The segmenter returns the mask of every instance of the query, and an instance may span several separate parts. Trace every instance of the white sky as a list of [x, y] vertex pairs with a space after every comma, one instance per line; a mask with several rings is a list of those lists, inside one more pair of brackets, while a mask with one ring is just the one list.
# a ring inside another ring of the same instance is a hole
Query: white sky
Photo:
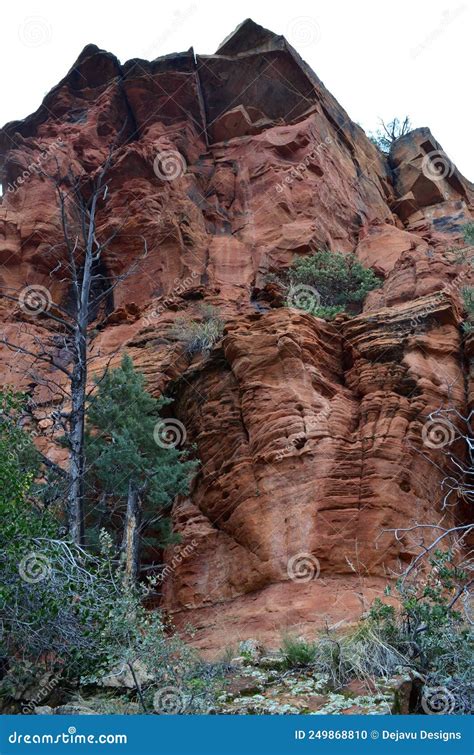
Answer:
[[474, 109], [472, 89], [472, 61], [474, 0], [327, 0], [319, 3], [313, 0], [243, 0], [228, 3], [224, 0], [172, 0], [149, 2], [142, 0], [80, 0], [74, 3], [55, 0], [8, 2], [2, 8], [2, 96], [0, 100], [0, 123], [25, 117], [38, 107], [45, 93], [63, 77], [84, 46], [91, 42], [114, 53], [122, 62], [133, 57], [153, 58], [193, 46], [197, 53], [213, 53], [221, 41], [246, 17], [287, 37], [353, 119], [367, 130], [375, 130], [380, 116], [386, 120], [408, 114], [414, 126], [428, 126], [464, 176], [474, 180], [474, 151], [471, 147]]

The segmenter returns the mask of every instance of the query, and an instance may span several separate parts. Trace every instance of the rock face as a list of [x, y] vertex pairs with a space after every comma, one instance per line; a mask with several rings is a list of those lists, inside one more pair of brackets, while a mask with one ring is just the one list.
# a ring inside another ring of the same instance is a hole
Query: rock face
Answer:
[[[427, 128], [417, 129], [396, 142], [385, 159], [285, 40], [247, 20], [210, 56], [195, 56], [193, 50], [149, 61], [133, 60], [121, 65], [114, 56], [90, 44], [32, 117], [6, 125], [0, 134], [3, 194], [0, 205], [1, 285], [6, 291], [34, 284], [47, 286], [54, 300], [67, 305], [68, 287], [61, 272], [61, 229], [54, 190], [37, 166], [94, 174], [115, 139], [120, 145], [99, 216], [99, 232], [118, 230], [103, 259], [103, 275], [118, 275], [135, 266], [134, 272], [117, 287], [91, 345], [97, 371], [115, 349], [128, 350], [156, 395], [165, 391], [175, 399], [170, 411], [182, 424], [201, 461], [189, 498], [175, 503], [172, 520], [183, 541], [165, 554], [169, 568], [160, 602], [181, 626], [194, 625], [196, 644], [211, 655], [250, 636], [276, 646], [284, 629], [310, 634], [316, 627], [355, 619], [417, 551], [418, 533], [395, 539], [392, 528], [455, 518], [457, 511], [440, 512], [444, 454], [422, 444], [428, 413], [445, 404], [465, 412], [469, 385], [461, 324], [460, 287], [469, 284], [471, 266], [451, 250], [463, 246], [462, 226], [472, 218], [474, 189], [449, 160]], [[264, 278], [323, 245], [331, 250], [352, 251], [383, 278], [383, 286], [368, 296], [361, 314], [329, 323], [282, 304]], [[226, 325], [223, 340], [207, 355], [189, 358], [169, 329], [177, 315], [198, 315], [200, 300], [219, 308]], [[50, 438], [54, 397], [26, 371], [26, 358], [1, 350], [3, 380], [27, 386], [38, 404], [38, 443], [57, 459], [62, 455]], [[1, 313], [6, 333], [27, 345], [55, 339], [49, 320], [24, 316], [17, 306], [3, 299]], [[140, 261], [145, 236], [149, 255]]]

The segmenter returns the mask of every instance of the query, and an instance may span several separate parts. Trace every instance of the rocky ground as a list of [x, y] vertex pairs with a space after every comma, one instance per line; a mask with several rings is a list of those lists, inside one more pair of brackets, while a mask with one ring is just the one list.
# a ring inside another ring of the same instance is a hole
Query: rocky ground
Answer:
[[[416, 674], [406, 672], [383, 678], [366, 675], [364, 679], [352, 679], [343, 684], [335, 684], [334, 680], [309, 665], [290, 665], [284, 651], [267, 651], [256, 640], [248, 640], [240, 644], [240, 655], [213, 666], [212, 674], [199, 680], [195, 688], [196, 699], [192, 700], [171, 684], [163, 692], [154, 688], [152, 713], [188, 713], [256, 715], [321, 714], [409, 714], [417, 703]], [[123, 673], [106, 677], [98, 684], [89, 684], [69, 691], [62, 683], [56, 684], [53, 675], [47, 675], [32, 686], [16, 689], [16, 700], [11, 700], [9, 709], [3, 712], [20, 712], [40, 715], [91, 714], [134, 714], [143, 713], [136, 691], [134, 680], [128, 671]], [[143, 667], [135, 665], [135, 677], [143, 690], [147, 688], [148, 675]], [[212, 678], [213, 691], [210, 696], [208, 686]]]
[[383, 682], [355, 682], [344, 687], [336, 692], [328, 691], [328, 677], [314, 675], [311, 671], [294, 670], [290, 671], [283, 670], [274, 657], [263, 658], [257, 666], [250, 664], [234, 674], [228, 682], [226, 691], [219, 702], [217, 712], [235, 714], [371, 714], [409, 713], [409, 699], [412, 683], [409, 678], [400, 677]]
[[[240, 661], [226, 672], [222, 683], [223, 689], [215, 703], [202, 711], [209, 714], [281, 715], [294, 714], [311, 714], [315, 715], [330, 714], [366, 714], [370, 715], [408, 713], [412, 682], [410, 678], [401, 676], [385, 681], [354, 682], [336, 691], [328, 691], [328, 679], [303, 669], [285, 670], [277, 657], [263, 657], [259, 663]], [[123, 696], [106, 695], [102, 692], [93, 694], [86, 690], [80, 695], [73, 695], [70, 702], [54, 706], [46, 705], [34, 706], [31, 712], [37, 714], [76, 714], [113, 713], [136, 714], [143, 712], [138, 702], [132, 702]]]

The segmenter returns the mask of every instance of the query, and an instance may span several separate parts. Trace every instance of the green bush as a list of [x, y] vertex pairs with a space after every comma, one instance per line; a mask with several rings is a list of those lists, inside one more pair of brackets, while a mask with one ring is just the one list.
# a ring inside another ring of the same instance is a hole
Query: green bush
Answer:
[[474, 222], [470, 222], [466, 224], [465, 223], [463, 230], [464, 239], [466, 243], [466, 244], [474, 246]]
[[363, 622], [354, 630], [345, 634], [337, 634], [328, 632], [312, 641], [305, 640], [289, 636], [285, 637], [280, 651], [288, 668], [296, 668], [311, 667], [312, 671], [323, 681], [328, 690], [339, 690], [352, 680], [372, 680], [376, 678], [387, 680], [402, 667], [405, 661], [403, 654], [386, 640], [377, 629], [374, 621], [370, 619]]
[[440, 692], [441, 702], [447, 712], [470, 713], [474, 712], [474, 684], [472, 678], [471, 663], [474, 647], [474, 635], [469, 618], [456, 607], [456, 596], [469, 597], [469, 573], [455, 563], [453, 554], [449, 552], [435, 552], [429, 563], [429, 569], [425, 576], [414, 572], [411, 579], [400, 580], [396, 587], [397, 607], [376, 599], [367, 615], [354, 630], [344, 633], [327, 632], [313, 641], [285, 637], [281, 651], [289, 668], [308, 667], [319, 677], [328, 690], [340, 690], [352, 680], [366, 681], [370, 685], [375, 682], [384, 683], [396, 675], [409, 675], [414, 678], [419, 694], [416, 712], [427, 712], [425, 705], [432, 706], [435, 713], [436, 699], [430, 701], [430, 694]]
[[313, 642], [307, 641], [287, 634], [283, 639], [280, 651], [288, 668], [295, 668], [313, 665], [315, 660], [317, 651], [317, 645]]
[[[94, 625], [100, 632], [101, 617], [99, 613], [113, 583], [101, 580], [101, 569], [87, 562], [87, 554], [59, 536], [60, 524], [49, 511], [41, 508], [31, 496], [37, 465], [31, 450], [31, 440], [19, 426], [25, 399], [19, 394], [4, 391], [1, 402], [0, 441], [0, 548], [0, 603], [2, 610], [2, 631], [0, 635], [0, 657], [6, 672], [2, 679], [0, 691], [14, 698], [17, 691], [38, 677], [38, 669], [45, 665], [54, 673], [78, 675], [94, 652]], [[115, 591], [110, 591], [110, 599], [115, 599]]]
[[172, 632], [159, 611], [145, 609], [144, 601], [149, 593], [149, 586], [134, 587], [124, 581], [108, 536], [102, 536], [103, 552], [98, 556], [92, 556], [69, 542], [46, 537], [35, 537], [23, 541], [24, 554], [37, 566], [31, 573], [35, 581], [31, 583], [23, 579], [16, 557], [1, 560], [0, 579], [15, 599], [3, 609], [3, 632], [0, 649], [4, 673], [0, 683], [0, 697], [13, 705], [15, 700], [21, 700], [25, 689], [38, 689], [37, 704], [45, 702], [39, 681], [51, 676], [55, 679], [54, 692], [67, 689], [89, 688], [122, 674], [135, 674], [137, 682], [129, 694], [131, 700], [139, 703], [140, 712], [163, 712], [192, 713], [205, 712], [214, 700], [214, 692], [220, 680], [213, 670], [200, 660], [197, 653]]
[[447, 258], [450, 259], [456, 264], [465, 264], [469, 263], [472, 267], [474, 264], [474, 222], [470, 222], [462, 225], [463, 237], [465, 244], [463, 247], [453, 247], [448, 249], [447, 252], [451, 256]]
[[321, 250], [309, 256], [297, 258], [287, 273], [288, 301], [289, 305], [304, 309], [315, 316], [330, 319], [350, 306], [360, 306], [369, 292], [380, 286], [380, 282], [372, 270], [366, 268], [356, 259], [354, 254], [346, 254]]
[[352, 680], [371, 681], [375, 679], [387, 680], [403, 668], [405, 661], [403, 654], [378, 632], [371, 621], [363, 621], [356, 629], [344, 635], [336, 635], [326, 634], [317, 641], [317, 650], [313, 666], [316, 672], [327, 679], [327, 683], [330, 689], [339, 690]]
[[454, 555], [449, 551], [436, 551], [428, 561], [429, 570], [425, 577], [416, 572], [413, 578], [399, 581], [396, 592], [401, 605], [398, 611], [378, 600], [372, 606], [369, 617], [378, 636], [398, 653], [406, 658], [405, 665], [416, 671], [422, 681], [422, 690], [433, 688], [443, 688], [452, 700], [454, 711], [467, 713], [474, 712], [474, 687], [471, 670], [471, 661], [474, 648], [474, 634], [470, 622], [458, 608], [458, 600], [464, 595], [468, 599], [469, 574], [461, 567], [456, 565]]
[[463, 299], [464, 306], [467, 316], [466, 320], [463, 322], [462, 327], [465, 332], [468, 333], [472, 332], [474, 325], [474, 288], [470, 287], [463, 287], [461, 290], [462, 299]]

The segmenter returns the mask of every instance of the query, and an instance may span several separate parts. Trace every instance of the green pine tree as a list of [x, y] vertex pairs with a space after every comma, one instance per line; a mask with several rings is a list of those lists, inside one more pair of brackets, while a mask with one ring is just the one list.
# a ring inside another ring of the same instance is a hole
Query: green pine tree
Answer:
[[89, 403], [87, 414], [86, 453], [89, 488], [89, 495], [102, 510], [99, 522], [95, 521], [96, 531], [106, 524], [103, 504], [111, 504], [115, 515], [108, 522], [116, 529], [118, 520], [123, 521], [122, 553], [128, 578], [134, 581], [138, 573], [140, 545], [145, 531], [155, 531], [157, 544], [161, 546], [172, 540], [170, 529], [169, 511], [175, 495], [188, 493], [191, 477], [197, 462], [186, 459], [186, 453], [174, 447], [163, 447], [155, 442], [154, 431], [160, 420], [159, 412], [170, 401], [165, 398], [155, 399], [145, 390], [145, 377], [135, 370], [131, 358], [125, 355], [119, 368], [110, 371], [97, 382], [97, 389]]

